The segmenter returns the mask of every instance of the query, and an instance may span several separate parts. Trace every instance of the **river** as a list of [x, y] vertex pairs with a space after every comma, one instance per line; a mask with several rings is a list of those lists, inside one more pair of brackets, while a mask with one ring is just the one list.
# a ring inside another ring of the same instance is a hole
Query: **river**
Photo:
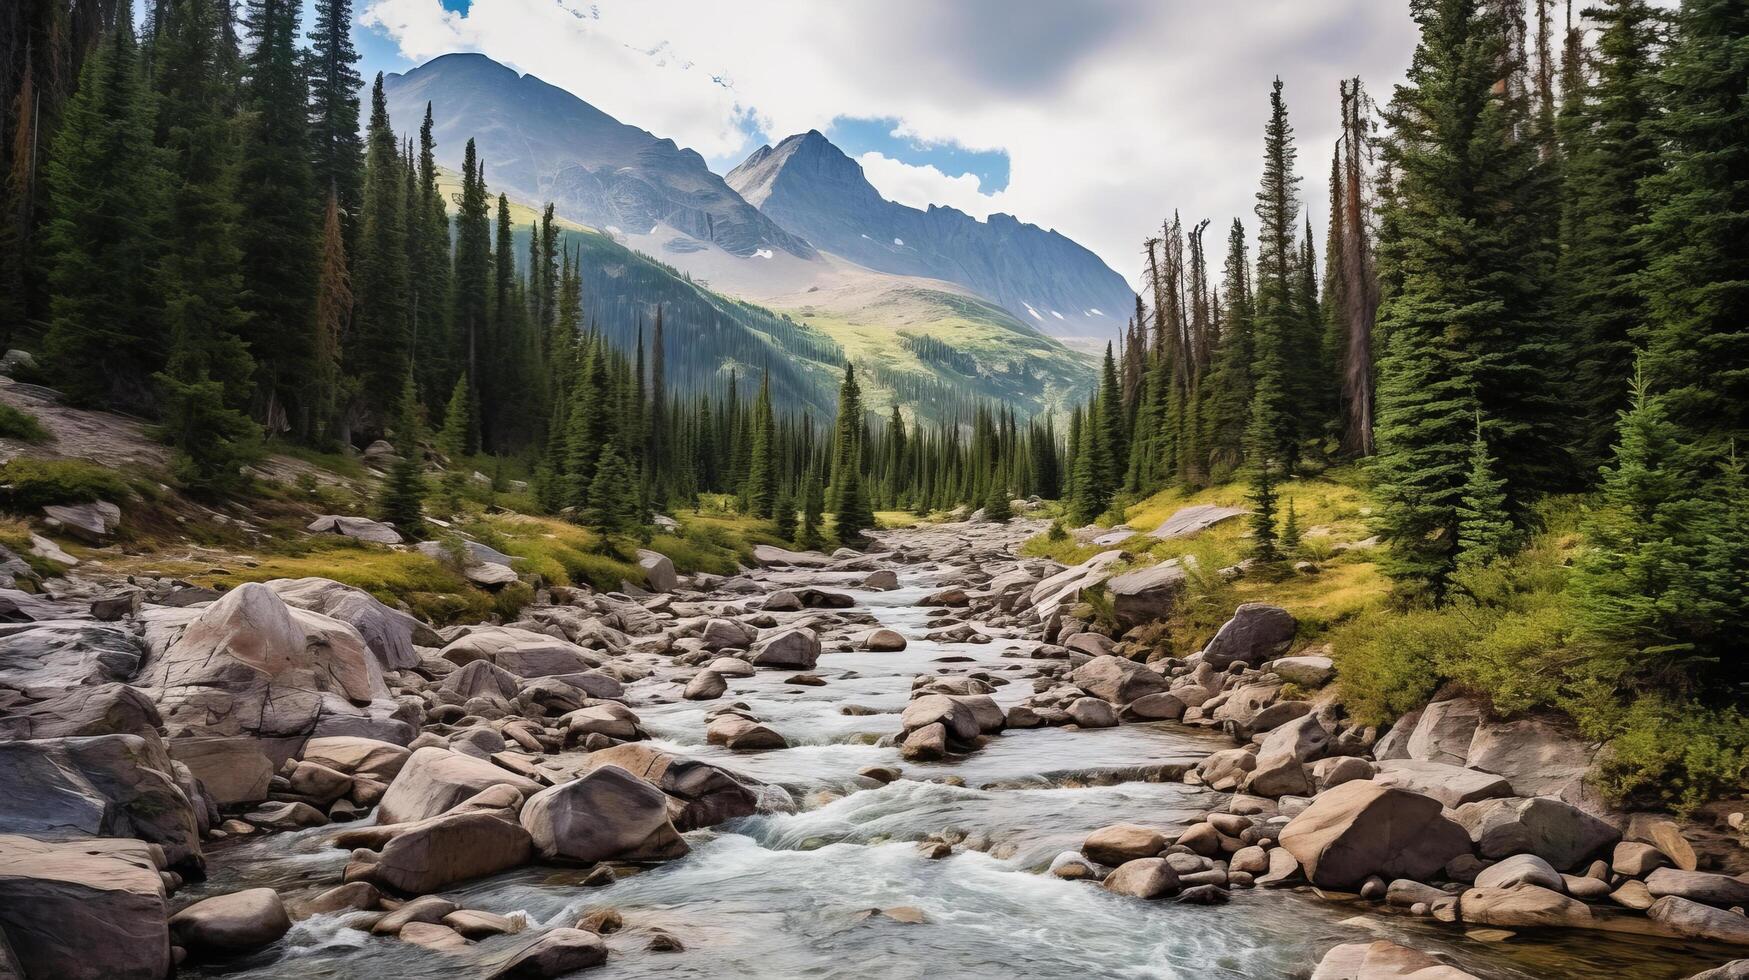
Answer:
[[[347, 928], [335, 914], [300, 921], [283, 941], [246, 959], [184, 967], [183, 977], [218, 975], [279, 980], [482, 976], [542, 926], [571, 925], [590, 906], [611, 906], [622, 912], [627, 928], [607, 938], [613, 957], [592, 975], [607, 977], [1016, 977], [1255, 978], [1306, 976], [1331, 945], [1383, 937], [1438, 954], [1480, 977], [1677, 978], [1719, 964], [1721, 956], [1669, 942], [1591, 933], [1520, 935], [1503, 942], [1471, 939], [1458, 928], [1359, 901], [1322, 899], [1308, 890], [1235, 889], [1230, 904], [1212, 907], [1136, 900], [1040, 872], [1100, 826], [1126, 821], [1176, 829], [1198, 821], [1223, 795], [1177, 782], [1146, 781], [1150, 767], [1194, 761], [1231, 743], [1221, 735], [1172, 723], [1130, 724], [1095, 731], [1052, 728], [1007, 732], [972, 754], [929, 764], [908, 762], [880, 739], [899, 731], [898, 715], [918, 674], [976, 671], [1007, 681], [993, 696], [1006, 706], [1032, 695], [1032, 638], [996, 628], [991, 644], [943, 643], [923, 639], [930, 614], [918, 603], [949, 574], [930, 562], [899, 568], [901, 588], [884, 592], [844, 589], [869, 613], [910, 640], [901, 653], [825, 652], [815, 670], [824, 686], [793, 687], [782, 669], [733, 680], [726, 700], [685, 702], [670, 677], [631, 684], [627, 699], [659, 745], [780, 785], [797, 801], [796, 812], [763, 813], [687, 835], [693, 851], [682, 859], [625, 874], [608, 887], [581, 888], [582, 871], [534, 866], [471, 883], [444, 894], [469, 908], [527, 915], [530, 933], [488, 939], [458, 953], [441, 953]], [[291, 902], [337, 884], [348, 854], [329, 845], [331, 826], [211, 848], [208, 881], [185, 888], [178, 901], [260, 885], [275, 887]], [[742, 703], [791, 741], [788, 749], [739, 754], [705, 744], [705, 712], [728, 699]], [[873, 764], [899, 767], [907, 778], [873, 789], [855, 773]], [[682, 939], [682, 953], [646, 952], [653, 926]], [[932, 860], [915, 843], [934, 834], [956, 844], [951, 857]], [[895, 906], [921, 911], [921, 923], [866, 913]]]

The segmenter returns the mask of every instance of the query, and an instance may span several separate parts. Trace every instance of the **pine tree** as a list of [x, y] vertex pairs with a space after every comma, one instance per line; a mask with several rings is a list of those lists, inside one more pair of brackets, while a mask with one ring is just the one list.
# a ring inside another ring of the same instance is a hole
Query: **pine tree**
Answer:
[[1494, 476], [1494, 461], [1483, 433], [1482, 419], [1478, 413], [1471, 448], [1470, 466], [1457, 512], [1459, 517], [1457, 549], [1458, 564], [1484, 564], [1511, 554], [1516, 548], [1519, 535], [1505, 508], [1504, 480]]
[[796, 537], [797, 523], [795, 501], [787, 491], [779, 491], [776, 496], [774, 506], [774, 532], [781, 540], [790, 541]]
[[380, 72], [372, 88], [372, 107], [368, 133], [363, 212], [360, 235], [362, 245], [353, 282], [357, 299], [357, 318], [347, 351], [349, 367], [358, 378], [367, 413], [385, 419], [395, 407], [391, 396], [409, 367], [410, 336], [406, 305], [409, 284], [407, 263], [404, 172], [396, 138], [387, 111]]
[[749, 512], [755, 517], [770, 519], [778, 502], [779, 478], [776, 439], [776, 425], [772, 406], [768, 371], [764, 378], [753, 411], [753, 433], [751, 445], [751, 465], [744, 493]]
[[[491, 268], [491, 234], [483, 162], [478, 160], [474, 141], [470, 138], [464, 150], [463, 183], [455, 229], [452, 299], [452, 322], [459, 348], [458, 357], [464, 368], [471, 391], [483, 394], [480, 359], [487, 341]], [[471, 439], [471, 449], [478, 445], [477, 432]]]
[[423, 469], [421, 407], [417, 390], [409, 374], [402, 386], [391, 433], [397, 453], [396, 459], [390, 466], [377, 499], [377, 511], [379, 519], [391, 524], [406, 538], [417, 539], [423, 537], [425, 530], [422, 505], [426, 490]]
[[1251, 557], [1265, 567], [1278, 565], [1282, 559], [1277, 526], [1277, 462], [1273, 453], [1279, 449], [1278, 436], [1280, 429], [1274, 424], [1272, 403], [1260, 388], [1254, 400], [1249, 433], [1248, 464], [1250, 468], [1251, 538]]
[[834, 532], [840, 544], [850, 547], [859, 547], [863, 542], [862, 532], [875, 526], [876, 522], [864, 482], [864, 477], [859, 467], [853, 464], [845, 466], [839, 478], [835, 483], [838, 489], [839, 502], [834, 515]]
[[1298, 211], [1297, 178], [1294, 172], [1296, 154], [1279, 76], [1271, 91], [1269, 120], [1266, 126], [1263, 181], [1257, 196], [1256, 212], [1260, 222], [1252, 373], [1254, 381], [1249, 439], [1255, 450], [1271, 454], [1285, 472], [1293, 471], [1302, 434], [1295, 420], [1308, 406], [1294, 404], [1303, 387], [1295, 382], [1295, 375], [1314, 366], [1300, 361], [1305, 318], [1297, 305], [1295, 241]]
[[1007, 524], [1013, 517], [1008, 487], [999, 479], [991, 479], [990, 487], [983, 504], [984, 515], [987, 520], [1000, 524]]
[[1279, 544], [1281, 553], [1288, 558], [1298, 557], [1302, 541], [1302, 535], [1299, 525], [1294, 497], [1287, 500], [1286, 514], [1282, 525]]
[[339, 203], [349, 251], [357, 244], [356, 222], [363, 209], [364, 148], [359, 135], [359, 92], [364, 82], [356, 68], [359, 58], [351, 37], [352, 0], [316, 0], [311, 34], [312, 46], [308, 63], [310, 76], [309, 123], [312, 185], [319, 195], [333, 194]]
[[1661, 148], [1655, 131], [1657, 106], [1654, 51], [1658, 43], [1659, 19], [1645, 0], [1606, 0], [1586, 13], [1600, 26], [1596, 85], [1570, 93], [1562, 114], [1566, 212], [1559, 274], [1561, 311], [1576, 344], [1573, 404], [1573, 450], [1579, 475], [1589, 482], [1609, 456], [1632, 368], [1635, 334], [1646, 318], [1645, 297], [1638, 281], [1647, 268], [1644, 238], [1637, 230], [1650, 216], [1641, 187], [1661, 169]]
[[[308, 89], [298, 50], [301, 3], [296, 0], [246, 0], [245, 22], [250, 42], [246, 61], [237, 203], [246, 219], [239, 224], [239, 245], [242, 251], [243, 307], [249, 314], [247, 344], [257, 366], [256, 416], [271, 433], [290, 429], [302, 437], [312, 433], [317, 422], [315, 408], [308, 402], [308, 380], [313, 372], [315, 291], [319, 275], [321, 201], [311, 176], [308, 137]], [[392, 393], [400, 382], [397, 377], [385, 390]]]
[[77, 403], [145, 412], [151, 407], [150, 375], [165, 363], [167, 345], [159, 280], [165, 179], [159, 151], [152, 145], [153, 101], [142, 80], [137, 46], [130, 22], [119, 23], [87, 57], [75, 92], [65, 105], [64, 116], [46, 171], [50, 217], [44, 230], [48, 281], [52, 297], [49, 328], [44, 344], [48, 368], [64, 392]]
[[1243, 226], [1236, 218], [1230, 230], [1228, 252], [1225, 263], [1225, 316], [1208, 384], [1212, 396], [1202, 402], [1204, 438], [1211, 475], [1219, 478], [1236, 470], [1242, 464], [1255, 383], [1252, 372], [1254, 353], [1252, 330], [1252, 305], [1248, 279], [1249, 263]]
[[309, 395], [310, 433], [318, 444], [325, 444], [331, 437], [331, 426], [343, 396], [341, 369], [342, 343], [350, 324], [353, 302], [344, 238], [337, 197], [330, 192], [325, 211], [313, 330], [311, 391]]
[[817, 467], [811, 465], [802, 480], [802, 521], [795, 542], [802, 550], [819, 550], [824, 544], [821, 532], [825, 495], [824, 481]]
[[582, 526], [598, 535], [598, 545], [605, 551], [614, 551], [613, 538], [634, 534], [641, 527], [637, 490], [631, 471], [624, 458], [612, 443], [608, 443], [601, 451], [589, 490], [589, 502], [581, 512]]

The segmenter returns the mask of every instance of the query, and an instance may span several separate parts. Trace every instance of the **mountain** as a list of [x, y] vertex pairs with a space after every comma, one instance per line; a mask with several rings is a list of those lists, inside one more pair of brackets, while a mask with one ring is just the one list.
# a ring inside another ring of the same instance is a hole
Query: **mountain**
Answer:
[[569, 218], [592, 226], [638, 234], [678, 232], [691, 241], [710, 243], [736, 255], [751, 256], [762, 250], [779, 250], [801, 258], [812, 258], [815, 249], [746, 203], [713, 172], [698, 153], [616, 120], [566, 91], [479, 54], [459, 53], [442, 56], [405, 73], [385, 76], [383, 85], [391, 118], [403, 133], [417, 128], [428, 102], [433, 105], [439, 163], [459, 171], [466, 141], [474, 138], [491, 186], [527, 201], [550, 201]]
[[816, 130], [759, 149], [727, 175], [727, 184], [781, 227], [815, 246], [871, 269], [900, 275], [928, 277], [961, 284], [1051, 335], [1107, 338], [1116, 335], [1133, 305], [1133, 292], [1124, 279], [1092, 252], [1063, 235], [997, 212], [982, 222], [954, 208], [935, 206], [920, 210], [886, 200], [867, 180], [861, 166]]
[[846, 359], [864, 373], [868, 404], [878, 412], [899, 401], [914, 415], [933, 420], [958, 416], [977, 400], [1005, 402], [1027, 415], [1063, 409], [1088, 397], [1096, 362], [1040, 330], [1043, 325], [954, 280], [877, 270], [823, 249], [783, 227], [711, 172], [697, 153], [618, 121], [569, 93], [479, 55], [456, 53], [383, 80], [391, 119], [403, 134], [415, 130], [430, 102], [440, 165], [458, 171], [467, 139], [475, 139], [491, 193], [506, 192], [520, 216], [548, 201], [584, 255], [584, 300], [589, 322], [629, 347], [640, 321], [647, 326], [658, 304], [663, 307], [671, 373], [683, 385], [734, 369], [746, 377], [769, 369], [779, 403], [794, 408], [830, 406]]

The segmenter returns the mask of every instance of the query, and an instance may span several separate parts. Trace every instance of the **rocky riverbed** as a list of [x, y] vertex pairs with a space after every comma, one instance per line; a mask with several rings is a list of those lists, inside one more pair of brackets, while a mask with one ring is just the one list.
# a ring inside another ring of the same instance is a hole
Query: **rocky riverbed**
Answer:
[[[947, 524], [882, 534], [866, 553], [796, 554], [761, 548], [758, 566], [731, 578], [678, 578], [669, 592], [639, 596], [550, 589], [514, 623], [437, 629], [325, 579], [270, 582], [212, 597], [166, 586], [87, 582], [51, 598], [21, 595], [0, 634], [0, 854], [0, 974], [38, 978], [560, 976], [579, 969], [620, 976], [1552, 977], [1682, 978], [1722, 965], [1749, 943], [1749, 882], [1711, 869], [1673, 822], [1609, 812], [1580, 778], [1593, 750], [1545, 719], [1495, 720], [1463, 698], [1436, 703], [1385, 733], [1348, 724], [1326, 691], [1329, 660], [1293, 648], [1294, 622], [1274, 607], [1248, 606], [1190, 661], [1154, 658], [1120, 631], [1168, 612], [1184, 582], [1171, 566], [1117, 574], [1118, 551], [1071, 569], [1012, 553], [1039, 525]], [[1112, 599], [1115, 631], [1075, 620], [1079, 591], [1098, 582]]]

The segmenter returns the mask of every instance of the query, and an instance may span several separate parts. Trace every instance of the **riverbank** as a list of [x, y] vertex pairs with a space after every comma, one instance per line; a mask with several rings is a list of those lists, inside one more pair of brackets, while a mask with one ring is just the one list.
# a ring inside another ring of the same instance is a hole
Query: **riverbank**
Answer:
[[[1306, 867], [1256, 888], [1294, 848], [1286, 826], [1318, 802], [1235, 793], [1221, 769], [1243, 771], [1235, 745], [1331, 717], [1324, 704], [1267, 727], [1258, 714], [1298, 700], [1286, 683], [1240, 727], [1212, 717], [1267, 675], [1274, 648], [1242, 670], [1106, 659], [1108, 639], [1074, 629], [1075, 598], [1086, 573], [1013, 553], [1042, 523], [948, 524], [882, 533], [868, 553], [819, 556], [760, 550], [761, 565], [729, 576], [677, 576], [672, 592], [637, 595], [546, 589], [512, 623], [431, 630], [334, 586], [243, 586], [207, 606], [153, 607], [80, 629], [138, 635], [145, 663], [122, 683], [99, 686], [113, 705], [150, 705], [153, 719], [47, 698], [22, 698], [37, 727], [8, 751], [46, 757], [83, 738], [162, 740], [170, 776], [187, 766], [187, 818], [98, 828], [153, 841], [145, 859], [166, 865], [156, 902], [144, 878], [113, 917], [138, 943], [90, 922], [0, 920], [33, 951], [90, 968], [97, 956], [181, 957], [185, 974], [259, 977], [490, 974], [529, 950], [606, 962], [613, 975], [1029, 975], [1305, 975], [1334, 947], [1382, 938], [1435, 955], [1476, 977], [1610, 974], [1676, 979], [1731, 958], [1730, 946], [1664, 936], [1439, 921], [1468, 902], [1467, 888], [1409, 905], [1339, 893]], [[321, 670], [285, 675], [266, 691], [236, 682], [234, 669], [196, 679], [186, 673], [243, 653], [235, 626], [272, 620], [277, 599], [304, 629], [327, 629], [326, 652], [284, 634], [288, 655]], [[211, 898], [210, 918], [252, 894], [251, 941], [226, 945], [170, 913]], [[1171, 583], [1149, 579], [1116, 587], [1126, 611], [1169, 600]], [[1153, 862], [1116, 876], [1146, 887], [1099, 887], [1139, 846]], [[1138, 845], [1091, 847], [1124, 823], [1142, 828]], [[1337, 718], [1325, 743], [1371, 749]], [[358, 666], [360, 691], [322, 688]], [[1192, 707], [1189, 683], [1221, 690]], [[1263, 849], [1264, 868], [1246, 872], [1247, 849]], [[19, 897], [29, 896], [29, 874], [6, 879]], [[1297, 760], [1316, 786], [1323, 759]], [[638, 779], [606, 787], [609, 766]], [[115, 958], [98, 975], [130, 976]], [[314, 717], [287, 710], [309, 698]]]

